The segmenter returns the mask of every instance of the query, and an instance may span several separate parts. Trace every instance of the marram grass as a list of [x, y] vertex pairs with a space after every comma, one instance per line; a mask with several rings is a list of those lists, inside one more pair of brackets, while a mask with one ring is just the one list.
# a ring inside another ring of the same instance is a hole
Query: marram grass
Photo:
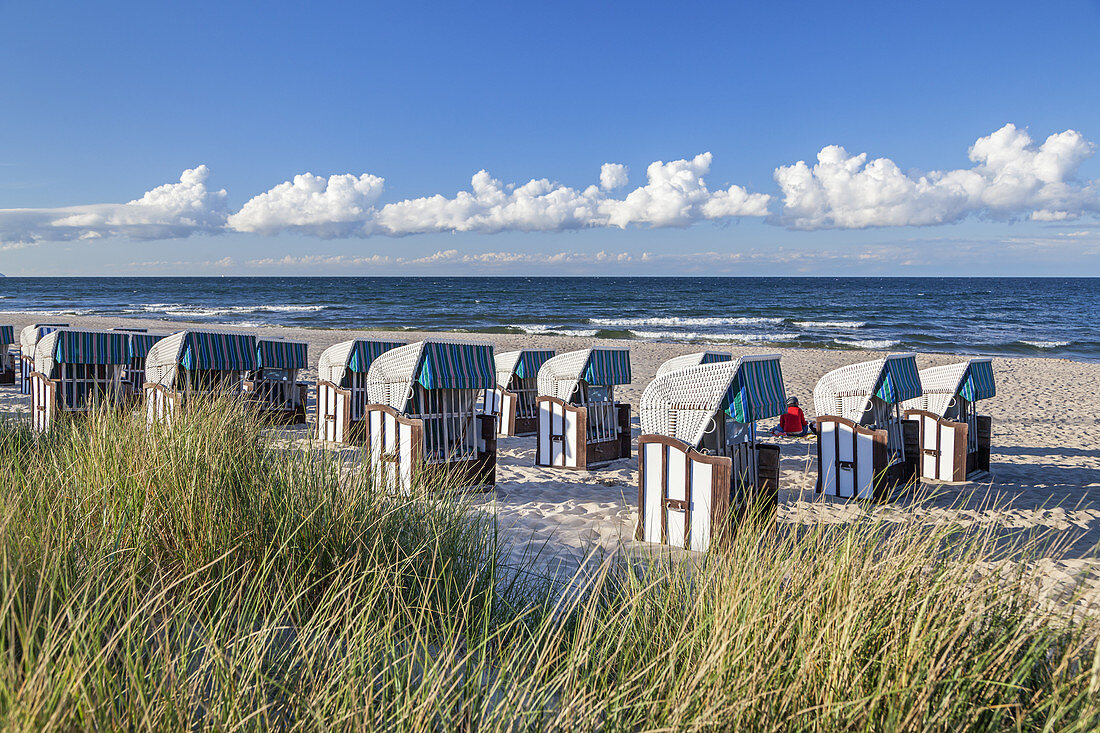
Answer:
[[533, 568], [507, 568], [492, 517], [425, 477], [412, 497], [391, 497], [371, 485], [369, 475], [323, 451], [277, 450], [239, 406], [222, 400], [200, 406], [168, 427], [149, 429], [136, 417], [102, 412], [37, 438], [15, 423], [0, 426], [0, 721], [5, 729], [596, 730], [1013, 730], [1094, 730], [1100, 723], [1100, 668], [1094, 619], [1038, 606], [1012, 574], [973, 572], [1028, 553], [1028, 546], [1005, 548], [988, 530], [858, 523], [831, 528], [762, 528], [739, 532], [730, 551], [684, 562], [658, 552], [606, 561], [564, 589], [538, 580]]

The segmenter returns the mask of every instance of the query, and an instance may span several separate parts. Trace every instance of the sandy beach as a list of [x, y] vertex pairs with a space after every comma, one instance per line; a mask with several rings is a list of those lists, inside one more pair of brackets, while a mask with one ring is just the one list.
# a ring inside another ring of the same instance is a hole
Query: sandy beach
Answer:
[[[1040, 559], [1035, 568], [1039, 595], [1100, 609], [1100, 560], [1094, 559], [1100, 528], [1100, 364], [1057, 359], [996, 358], [997, 397], [983, 404], [982, 412], [993, 416], [992, 481], [984, 485], [939, 486], [930, 498], [903, 497], [879, 506], [818, 497], [813, 490], [816, 472], [813, 440], [778, 439], [782, 451], [779, 522], [799, 524], [848, 522], [871, 513], [893, 522], [988, 524], [1006, 536], [1042, 531], [1067, 549], [1057, 561]], [[475, 500], [497, 513], [504, 536], [513, 543], [517, 564], [530, 539], [543, 546], [540, 562], [557, 573], [571, 573], [586, 556], [598, 556], [636, 545], [632, 539], [637, 513], [637, 459], [619, 461], [593, 472], [554, 471], [533, 467], [533, 437], [501, 439], [497, 491]], [[839, 366], [878, 357], [880, 352], [844, 350], [774, 349], [709, 346], [737, 354], [779, 352], [788, 395], [798, 396], [812, 420], [812, 389], [820, 376]], [[600, 344], [631, 347], [633, 383], [616, 391], [619, 400], [635, 405], [660, 364], [670, 357], [706, 348], [698, 344], [627, 341], [596, 341]], [[259, 333], [309, 342], [311, 368], [304, 379], [315, 380], [317, 358], [329, 345], [358, 336], [379, 335], [370, 331], [270, 328], [254, 329]], [[567, 351], [592, 345], [593, 339], [523, 335], [489, 335], [498, 351], [531, 346]], [[175, 321], [81, 317], [66, 317], [73, 327], [102, 328], [124, 325], [168, 334], [188, 325]], [[0, 413], [11, 415], [27, 411], [27, 399], [10, 386], [0, 388]], [[304, 427], [277, 437], [290, 444], [308, 446], [310, 433]], [[919, 368], [953, 362], [957, 356], [917, 354]], [[14, 313], [5, 318], [19, 330], [42, 316]], [[402, 331], [398, 338], [414, 341], [428, 334]], [[344, 449], [352, 461], [357, 450]]]

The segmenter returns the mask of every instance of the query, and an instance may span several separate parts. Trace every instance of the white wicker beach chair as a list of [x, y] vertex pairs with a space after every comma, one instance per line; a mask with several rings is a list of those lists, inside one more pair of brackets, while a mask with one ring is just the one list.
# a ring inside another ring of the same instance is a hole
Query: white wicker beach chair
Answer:
[[778, 355], [762, 355], [663, 370], [644, 391], [639, 408], [642, 435], [639, 439], [639, 520], [635, 538], [700, 551], [727, 540], [738, 523], [750, 516], [763, 518], [774, 515], [778, 503], [779, 447], [757, 442], [756, 421], [780, 415], [785, 409], [785, 389]]
[[316, 408], [317, 436], [320, 441], [342, 443], [360, 442], [366, 438], [365, 409], [369, 401], [367, 391], [367, 373], [374, 360], [384, 352], [403, 346], [406, 342], [378, 340], [356, 339], [335, 344], [324, 351], [319, 357]]
[[144, 391], [147, 421], [151, 424], [162, 421], [170, 423], [172, 415], [186, 407], [188, 402], [203, 396], [233, 396], [243, 394], [243, 382], [247, 375], [256, 369], [257, 351], [256, 337], [251, 334], [211, 331], [182, 331], [161, 339], [151, 346], [146, 354]]
[[59, 329], [46, 334], [35, 344], [34, 369], [30, 375], [32, 425], [35, 431], [42, 432], [48, 430], [59, 413], [79, 414], [88, 412], [97, 405], [120, 405], [124, 400], [122, 380], [128, 357], [127, 335], [118, 332]]
[[68, 323], [38, 323], [23, 328], [20, 333], [19, 366], [19, 375], [20, 393], [26, 395], [31, 394], [30, 375], [35, 369], [34, 361], [35, 355], [35, 348], [38, 342], [42, 337], [55, 330], [69, 327]]
[[308, 367], [308, 343], [279, 339], [257, 339], [256, 367], [242, 383], [242, 390], [247, 400], [265, 420], [278, 425], [297, 425], [306, 423], [307, 384], [298, 380], [299, 373]]
[[495, 485], [496, 449], [496, 419], [492, 415], [478, 414], [476, 404], [480, 393], [496, 384], [492, 343], [478, 341], [431, 339], [385, 351], [374, 359], [367, 373], [368, 404], [364, 408], [369, 456], [376, 478], [391, 491], [410, 492], [417, 470], [428, 470], [452, 488], [474, 488], [489, 490]]
[[996, 388], [991, 359], [975, 358], [964, 362], [921, 370], [919, 374], [923, 394], [902, 404], [905, 417], [919, 424], [920, 476], [927, 481], [961, 482], [977, 472], [988, 472], [991, 441], [991, 416], [976, 414], [976, 402], [996, 396]]
[[899, 354], [872, 361], [845, 366], [824, 375], [814, 388], [814, 401], [818, 427], [818, 492], [839, 497], [884, 500], [893, 487], [913, 481], [916, 468], [917, 426], [903, 419], [899, 403], [922, 395], [914, 355]]
[[537, 374], [542, 365], [556, 354], [553, 350], [524, 349], [515, 351], [495, 355], [496, 384], [493, 388], [484, 390], [479, 402], [479, 410], [486, 414], [494, 415], [497, 419], [498, 434], [503, 437], [534, 434], [537, 428], [538, 397]]
[[537, 374], [538, 400], [536, 465], [557, 468], [586, 469], [630, 456], [630, 406], [614, 401], [614, 386], [631, 382], [630, 354], [628, 349], [591, 348], [555, 356], [544, 363]]

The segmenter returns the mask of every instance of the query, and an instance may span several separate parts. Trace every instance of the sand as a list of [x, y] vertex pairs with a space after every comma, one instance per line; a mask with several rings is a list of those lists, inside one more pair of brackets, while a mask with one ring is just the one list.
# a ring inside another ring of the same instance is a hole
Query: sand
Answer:
[[[1029, 532], [1048, 533], [1062, 548], [1033, 565], [1041, 596], [1100, 611], [1100, 560], [1095, 559], [1100, 529], [1100, 364], [1057, 359], [994, 358], [998, 395], [981, 406], [993, 418], [992, 479], [984, 484], [939, 486], [931, 498], [903, 497], [878, 506], [816, 496], [815, 442], [807, 439], [778, 439], [782, 450], [779, 522], [792, 524], [843, 523], [873, 515], [895, 522], [953, 523], [966, 526], [981, 522], [1007, 538]], [[586, 559], [637, 547], [632, 538], [637, 516], [637, 460], [621, 460], [592, 472], [554, 471], [533, 466], [534, 437], [519, 437], [500, 440], [497, 491], [473, 499], [478, 505], [497, 513], [503, 537], [510, 543], [513, 563], [523, 563], [530, 539], [539, 544], [538, 567], [555, 574], [570, 574]], [[631, 348], [633, 383], [616, 390], [618, 399], [635, 405], [658, 367], [666, 358], [707, 348], [722, 348], [735, 355], [768, 352], [769, 348], [746, 348], [528, 335], [482, 335], [501, 351], [524, 347], [554, 348], [560, 352], [597, 344]], [[821, 375], [840, 366], [881, 356], [882, 352], [796, 349], [770, 349], [780, 354], [787, 393], [798, 397], [812, 420], [812, 389]], [[269, 327], [255, 332], [309, 342], [312, 366], [304, 379], [314, 380], [316, 359], [327, 346], [354, 337], [384, 334], [361, 331]], [[93, 317], [66, 317], [73, 327], [103, 328], [124, 325], [169, 333], [188, 326], [179, 322]], [[25, 413], [29, 401], [10, 386], [0, 387], [0, 413]], [[958, 355], [917, 355], [919, 368], [958, 361]], [[8, 313], [4, 320], [20, 329], [42, 315]], [[303, 428], [280, 437], [295, 444], [307, 445], [309, 433]], [[414, 341], [428, 334], [403, 331], [398, 338]]]

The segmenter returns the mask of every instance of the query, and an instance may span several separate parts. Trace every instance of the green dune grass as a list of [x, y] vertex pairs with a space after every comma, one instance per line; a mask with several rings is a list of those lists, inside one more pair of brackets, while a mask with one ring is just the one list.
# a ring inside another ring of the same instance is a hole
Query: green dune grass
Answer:
[[391, 497], [372, 484], [368, 471], [339, 462], [329, 452], [275, 449], [257, 422], [229, 402], [212, 402], [152, 431], [133, 416], [99, 413], [36, 439], [23, 425], [0, 425], [0, 652], [0, 719], [5, 729], [595, 730], [1094, 730], [1100, 722], [1100, 668], [1094, 619], [1036, 605], [1015, 575], [973, 572], [1029, 553], [1028, 545], [1006, 546], [986, 530], [857, 523], [834, 528], [746, 528], [727, 553], [685, 560], [658, 553], [608, 560], [564, 589], [538, 577], [534, 567], [508, 568], [493, 518], [425, 474], [411, 497]]

